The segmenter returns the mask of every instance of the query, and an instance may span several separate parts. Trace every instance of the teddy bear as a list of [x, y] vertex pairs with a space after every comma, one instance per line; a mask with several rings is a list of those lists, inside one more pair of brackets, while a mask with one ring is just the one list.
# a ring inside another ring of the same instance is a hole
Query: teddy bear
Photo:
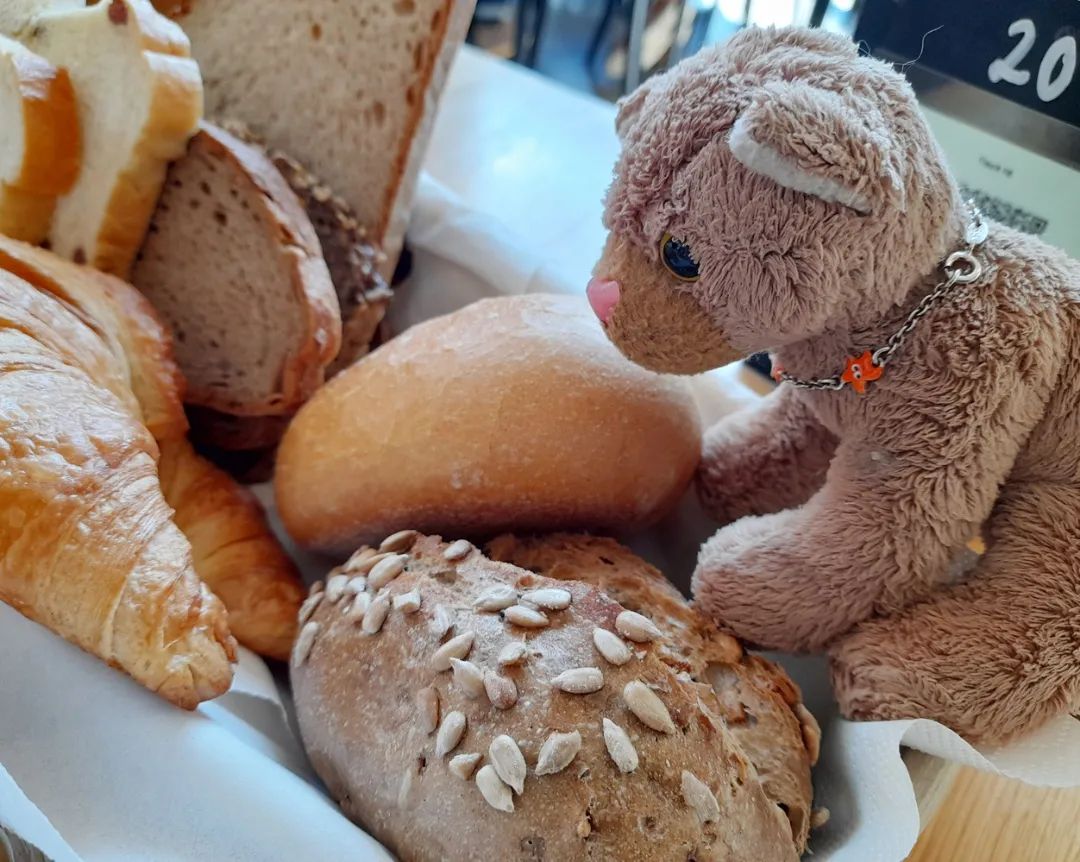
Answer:
[[[722, 420], [705, 435], [697, 488], [706, 510], [723, 525], [702, 547], [692, 582], [696, 603], [734, 634], [759, 647], [794, 652], [828, 652], [832, 684], [844, 715], [857, 719], [934, 718], [976, 742], [1000, 743], [1080, 704], [1080, 265], [1040, 240], [984, 219], [965, 202], [902, 74], [844, 38], [815, 29], [749, 29], [649, 80], [619, 104], [616, 125], [622, 147], [605, 204], [606, 244], [586, 293], [610, 338], [630, 360], [659, 372], [692, 374], [768, 350], [783, 382], [757, 407]], [[965, 547], [980, 534], [986, 550], [964, 571]]]

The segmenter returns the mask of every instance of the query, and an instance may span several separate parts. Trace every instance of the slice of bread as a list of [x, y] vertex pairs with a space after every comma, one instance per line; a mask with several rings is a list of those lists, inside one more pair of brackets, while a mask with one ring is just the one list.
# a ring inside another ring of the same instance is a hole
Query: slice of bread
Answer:
[[294, 412], [323, 381], [326, 368], [338, 353], [341, 333], [340, 314], [331, 279], [314, 230], [301, 204], [264, 152], [205, 122], [190, 143], [186, 156], [171, 166], [158, 208], [132, 272], [132, 280], [173, 329], [176, 357], [188, 381], [187, 402], [235, 416], [276, 416]]
[[84, 8], [45, 11], [33, 19], [21, 37], [28, 48], [69, 73], [76, 94], [83, 139], [83, 168], [72, 190], [58, 201], [49, 236], [51, 247], [61, 255], [125, 277], [153, 213], [169, 161], [180, 157], [202, 114], [202, 91], [198, 67], [189, 57], [189, 43], [180, 28], [155, 11], [149, 0], [105, 0]]
[[68, 191], [78, 176], [81, 152], [79, 123], [73, 88], [66, 71], [59, 69], [10, 38], [0, 35], [0, 143], [0, 233], [37, 245], [47, 237], [57, 196]]
[[176, 16], [192, 40], [192, 51], [204, 74], [208, 117], [240, 119], [272, 147], [290, 153], [343, 197], [384, 253], [383, 274], [391, 273], [401, 246], [419, 168], [448, 66], [469, 25], [474, 0], [306, 0], [289, 4], [273, 0], [156, 0], [160, 8]]

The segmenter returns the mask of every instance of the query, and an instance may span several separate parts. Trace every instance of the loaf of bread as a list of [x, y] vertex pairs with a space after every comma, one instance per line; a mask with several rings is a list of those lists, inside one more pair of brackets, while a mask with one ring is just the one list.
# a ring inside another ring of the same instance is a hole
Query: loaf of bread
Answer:
[[[710, 686], [672, 661], [682, 652], [690, 663], [738, 667], [743, 658], [737, 644], [723, 637], [707, 661], [694, 646], [672, 641], [678, 630], [628, 610], [590, 582], [550, 579], [485, 557], [467, 541], [444, 542], [405, 531], [388, 538], [377, 548], [363, 548], [315, 588], [300, 612], [301, 631], [293, 652], [291, 676], [301, 734], [314, 767], [345, 811], [406, 862], [474, 860], [619, 860], [623, 862], [741, 862], [789, 862], [799, 857], [788, 819], [766, 790], [757, 768], [724, 719], [724, 707]], [[794, 746], [793, 760], [805, 766], [808, 754], [801, 738], [781, 737], [774, 746]]]
[[198, 67], [189, 57], [189, 43], [180, 28], [156, 12], [148, 0], [106, 0], [76, 9], [63, 2], [36, 15], [20, 36], [29, 48], [69, 74], [75, 92], [82, 134], [82, 169], [72, 189], [58, 200], [48, 239], [52, 249], [63, 256], [125, 278], [151, 218], [169, 161], [182, 156], [189, 137], [195, 132], [202, 110], [202, 87]]
[[486, 549], [489, 556], [550, 578], [579, 581], [598, 588], [627, 609], [646, 615], [666, 634], [658, 649], [659, 658], [677, 672], [689, 674], [692, 679], [711, 683], [719, 699], [725, 723], [755, 767], [767, 796], [784, 811], [790, 822], [792, 835], [800, 854], [806, 847], [811, 821], [812, 787], [810, 769], [818, 759], [821, 729], [801, 701], [801, 693], [781, 667], [758, 656], [744, 652], [735, 639], [719, 632], [714, 622], [696, 610], [661, 573], [614, 540], [580, 534], [555, 534], [523, 538], [507, 534], [490, 541]]
[[484, 300], [453, 314], [415, 326], [336, 376], [303, 407], [287, 430], [279, 450], [275, 485], [279, 510], [287, 530], [302, 545], [346, 552], [360, 542], [407, 527], [455, 535], [491, 535], [495, 532], [592, 528], [600, 531], [629, 530], [657, 520], [677, 502], [696, 468], [700, 444], [700, 418], [684, 382], [653, 374], [625, 360], [604, 335], [582, 296], [529, 295]]
[[302, 3], [282, 3], [275, 0], [154, 0], [159, 9], [176, 17], [188, 34], [206, 82], [207, 116], [213, 119], [237, 118], [269, 144], [299, 159], [349, 203], [376, 246], [385, 251], [384, 275], [392, 272], [404, 234], [416, 180], [449, 64], [471, 21], [474, 0], [368, 0], [362, 3], [333, 0], [306, 0]]
[[247, 416], [289, 416], [322, 384], [327, 367], [339, 351], [341, 325], [336, 297], [318, 239], [302, 205], [264, 151], [211, 124], [204, 122], [189, 144], [186, 155], [170, 166], [166, 185], [132, 273], [132, 282], [151, 302], [173, 331], [176, 357], [187, 380], [186, 403], [234, 415]]

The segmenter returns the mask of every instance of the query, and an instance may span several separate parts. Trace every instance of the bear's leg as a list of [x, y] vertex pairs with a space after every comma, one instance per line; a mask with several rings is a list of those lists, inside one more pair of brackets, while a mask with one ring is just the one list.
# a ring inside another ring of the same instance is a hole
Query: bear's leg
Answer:
[[707, 431], [704, 440], [702, 459], [698, 474], [698, 492], [705, 510], [720, 523], [727, 523], [747, 515], [762, 515], [802, 504], [822, 485], [837, 442], [836, 437], [817, 421], [800, 395], [793, 387], [785, 385], [774, 391], [758, 405], [726, 417]]
[[947, 576], [951, 564], [992, 511], [999, 486], [1012, 462], [1003, 453], [1005, 445], [972, 447], [970, 459], [956, 458], [954, 450], [929, 451], [924, 447], [912, 447], [910, 451], [878, 450], [872, 440], [858, 439], [839, 443], [824, 484], [803, 506], [768, 515], [745, 517], [719, 530], [701, 549], [692, 584], [696, 602], [722, 626], [746, 641], [763, 647], [788, 651], [818, 651], [863, 620], [895, 613], [930, 594]]
[[989, 524], [988, 550], [966, 582], [939, 590], [933, 597], [893, 617], [867, 621], [831, 648], [833, 683], [843, 711], [850, 717], [872, 719], [923, 717], [936, 719], [976, 742], [998, 742], [1080, 705], [1080, 480], [1051, 482], [1011, 482], [1005, 488]]

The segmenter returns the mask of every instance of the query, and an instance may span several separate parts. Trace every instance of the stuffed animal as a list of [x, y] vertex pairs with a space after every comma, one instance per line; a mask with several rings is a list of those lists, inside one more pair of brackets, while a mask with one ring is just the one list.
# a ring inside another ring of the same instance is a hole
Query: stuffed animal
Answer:
[[[728, 417], [707, 433], [698, 481], [703, 503], [724, 526], [702, 548], [693, 584], [697, 603], [735, 634], [764, 648], [829, 652], [834, 687], [844, 713], [855, 718], [931, 717], [981, 743], [1006, 739], [1080, 704], [1080, 265], [1041, 241], [982, 218], [966, 205], [902, 75], [841, 37], [806, 29], [747, 29], [720, 48], [702, 52], [648, 83], [621, 102], [616, 125], [623, 146], [604, 212], [610, 236], [587, 292], [611, 339], [628, 357], [658, 372], [695, 373], [759, 351], [771, 351], [784, 382], [753, 411]], [[968, 572], [957, 571], [965, 545], [982, 531], [987, 549]]]

